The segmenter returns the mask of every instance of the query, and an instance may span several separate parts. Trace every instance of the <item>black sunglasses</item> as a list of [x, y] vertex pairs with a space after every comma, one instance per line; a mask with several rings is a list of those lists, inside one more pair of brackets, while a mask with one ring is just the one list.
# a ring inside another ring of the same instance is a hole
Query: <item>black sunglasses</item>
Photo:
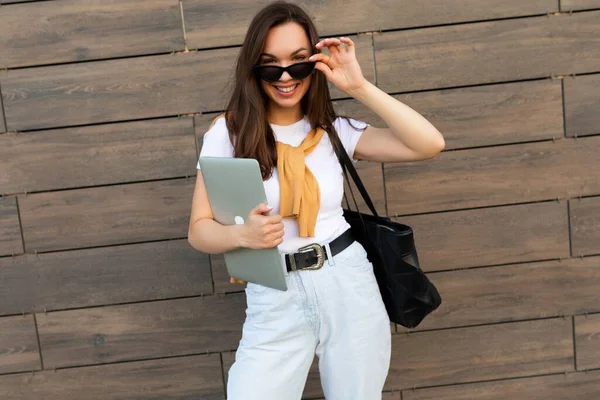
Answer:
[[260, 65], [254, 66], [254, 69], [260, 79], [262, 79], [268, 82], [277, 82], [286, 70], [293, 79], [302, 80], [309, 76], [313, 71], [315, 66], [315, 62], [300, 62], [284, 67], [268, 65]]

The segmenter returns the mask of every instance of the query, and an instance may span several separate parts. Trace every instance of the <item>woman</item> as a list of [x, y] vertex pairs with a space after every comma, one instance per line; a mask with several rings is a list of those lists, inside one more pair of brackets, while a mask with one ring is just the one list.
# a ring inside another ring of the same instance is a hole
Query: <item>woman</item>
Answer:
[[[348, 37], [319, 40], [314, 24], [302, 9], [292, 4], [277, 1], [260, 11], [251, 23], [238, 58], [233, 92], [225, 114], [215, 120], [205, 135], [200, 156], [244, 157], [257, 159], [260, 164], [269, 205], [258, 205], [242, 225], [224, 226], [214, 221], [201, 174], [197, 174], [189, 230], [189, 242], [197, 250], [211, 254], [223, 253], [241, 247], [259, 249], [277, 246], [286, 259], [288, 291], [284, 292], [250, 283], [246, 286], [247, 313], [235, 362], [229, 372], [227, 392], [229, 400], [300, 400], [314, 355], [318, 355], [322, 386], [327, 399], [360, 400], [380, 399], [389, 368], [391, 339], [389, 322], [365, 249], [346, 231], [349, 227], [342, 214], [343, 180], [341, 167], [334, 152], [331, 138], [338, 135], [349, 155], [355, 159], [388, 162], [423, 160], [435, 156], [444, 148], [444, 139], [437, 129], [418, 113], [380, 90], [364, 78], [355, 54], [355, 45]], [[387, 124], [387, 128], [378, 129], [352, 119], [337, 117], [331, 104], [327, 81], [371, 109]], [[328, 259], [320, 269], [312, 269], [296, 254], [301, 247], [318, 242]], [[301, 185], [294, 186], [294, 177], [302, 177]], [[289, 269], [293, 258], [297, 270]], [[319, 52], [327, 47], [330, 55]]]

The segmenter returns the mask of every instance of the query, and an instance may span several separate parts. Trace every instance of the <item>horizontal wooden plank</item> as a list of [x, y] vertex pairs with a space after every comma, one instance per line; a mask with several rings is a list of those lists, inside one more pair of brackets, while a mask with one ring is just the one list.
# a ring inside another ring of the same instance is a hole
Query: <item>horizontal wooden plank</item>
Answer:
[[[600, 257], [579, 259], [571, 259], [522, 265], [505, 266], [430, 274], [430, 278], [440, 292], [444, 300], [441, 307], [424, 320], [418, 329], [429, 329], [461, 326], [579, 314], [593, 312], [600, 312], [600, 305], [598, 301], [598, 287], [600, 287]], [[569, 290], [565, 288], [577, 288], [577, 290]]]
[[[322, 388], [318, 367], [318, 358], [315, 356], [308, 375], [306, 384], [302, 398], [305, 399], [310, 399], [321, 398], [324, 396]], [[235, 352], [222, 353], [223, 366], [225, 375], [225, 382], [227, 385], [228, 373], [235, 360]], [[266, 383], [270, 377], [265, 377], [257, 376], [257, 378], [264, 378]]]
[[[378, 76], [378, 85], [387, 92], [394, 92], [420, 90], [546, 77], [557, 75], [598, 71], [600, 60], [600, 26], [597, 22], [600, 17], [600, 12], [588, 12], [569, 15], [548, 16], [412, 30], [385, 33], [374, 37]], [[403, 73], [398, 73], [401, 64]]]
[[0, 169], [8, 172], [0, 176], [0, 184], [6, 192], [12, 193], [71, 188], [157, 179], [195, 175], [195, 164], [196, 154], [192, 118], [179, 118], [104, 125], [56, 130], [0, 135]]
[[577, 370], [583, 370], [596, 368], [600, 368], [600, 314], [593, 314], [595, 315], [583, 316], [579, 316], [575, 317], [575, 337], [576, 343], [577, 365]]
[[586, 9], [595, 9], [600, 8], [600, 0], [560, 0], [560, 5], [561, 11], [581, 10]]
[[37, 312], [76, 308], [208, 294], [212, 293], [212, 283], [208, 256], [192, 249], [184, 239], [173, 241], [159, 242], [84, 250], [20, 256], [15, 258], [0, 258], [0, 281], [10, 282], [10, 285], [0, 285], [0, 298], [6, 299], [0, 304], [0, 314], [13, 314], [25, 312]]
[[218, 354], [195, 356], [87, 367], [53, 371], [46, 371], [34, 374], [22, 374], [0, 377], [0, 393], [7, 394], [5, 398], [13, 400], [31, 400], [35, 399], [54, 400], [74, 399], [87, 400], [108, 399], [112, 400], [189, 399], [201, 399], [220, 400], [225, 398], [222, 380], [220, 359]]
[[445, 213], [428, 214], [398, 218], [398, 222], [407, 224], [413, 228], [421, 266], [426, 271], [435, 271], [547, 259], [570, 257], [569, 233], [566, 202], [553, 202], [482, 209], [456, 211]]
[[[363, 161], [359, 161], [354, 165], [370, 197], [373, 202], [377, 212], [381, 215], [386, 215], [386, 205], [382, 165], [379, 163]], [[354, 183], [351, 188], [348, 185], [348, 181], [345, 181], [345, 191], [348, 202], [343, 201], [344, 207], [348, 207], [348, 203], [350, 209], [355, 210], [356, 206], [353, 199], [352, 192], [359, 210], [364, 213], [371, 214]], [[352, 180], [350, 176], [347, 177]]]
[[3, 50], [3, 55], [0, 59], [0, 67], [20, 67], [24, 66], [88, 60], [184, 50], [184, 44], [178, 0], [110, 0], [83, 2], [76, 0], [65, 0], [57, 2], [42, 2], [15, 7], [8, 7], [0, 12], [0, 46]]
[[600, 398], [600, 372], [591, 372], [587, 373], [573, 373], [542, 377], [525, 378], [494, 382], [489, 382], [412, 390], [403, 391], [403, 400], [462, 400], [466, 399], [473, 400], [563, 400], [567, 399], [574, 400], [588, 400]]
[[21, 216], [26, 248], [29, 252], [68, 249], [154, 240], [186, 237], [189, 223], [189, 212], [195, 177], [191, 178], [172, 180], [54, 192], [42, 193], [19, 197]]
[[230, 283], [230, 277], [227, 271], [223, 255], [211, 255], [210, 258], [211, 262], [212, 274], [214, 285], [214, 289], [215, 293], [228, 293], [239, 292], [244, 291], [246, 285], [240, 284], [234, 284]]
[[23, 244], [21, 234], [21, 229], [19, 220], [17, 202], [15, 197], [0, 197], [0, 255], [5, 255], [18, 254], [23, 252]]
[[[313, 19], [321, 35], [335, 35], [369, 31], [374, 31], [490, 19], [536, 14], [543, 14], [557, 10], [557, 3], [553, 0], [536, 0], [523, 3], [516, 0], [441, 0], [425, 0], [417, 3], [404, 1], [399, 4], [397, 0], [378, 0], [376, 4], [355, 0], [344, 2], [344, 7], [338, 7], [336, 3], [307, 0], [298, 0], [297, 4], [304, 8]], [[257, 0], [253, 1], [235, 0], [222, 1], [214, 0], [184, 0], [183, 5], [187, 41], [190, 48], [204, 48], [228, 45], [241, 44], [252, 18], [264, 6], [271, 2], [267, 0]]]
[[241, 329], [244, 319], [245, 295], [222, 295], [155, 302], [77, 310], [61, 311], [38, 315], [37, 319], [40, 341], [45, 368], [51, 368], [105, 363], [230, 350], [236, 348], [241, 337]]
[[573, 370], [573, 354], [572, 325], [570, 319], [552, 319], [476, 327], [395, 335], [393, 337], [391, 368], [385, 389], [405, 389], [424, 386], [452, 384], [530, 375], [564, 372]]
[[595, 254], [600, 254], [600, 197], [586, 198], [578, 200], [570, 200], [572, 253], [576, 256]]
[[[0, 72], [8, 130], [38, 129], [176, 115], [200, 112], [208, 109], [219, 110], [225, 107], [225, 89], [238, 49], [231, 48], [204, 52], [195, 52], [156, 56], [142, 57], [5, 71]], [[31, 117], [31, 109], [36, 110], [35, 118]]]
[[593, 134], [600, 134], [600, 98], [597, 93], [600, 93], [600, 74], [583, 76], [564, 80], [565, 102], [565, 113], [567, 136], [583, 136]]
[[576, 139], [564, 139], [554, 142], [545, 142], [446, 152], [431, 160], [410, 163], [386, 164], [384, 173], [388, 199], [388, 210], [391, 215], [410, 214], [521, 202], [569, 198], [596, 194], [600, 193], [600, 170], [599, 166], [600, 136]]
[[32, 371], [41, 369], [38, 344], [37, 341], [35, 324], [33, 315], [23, 315], [25, 316], [4, 317], [0, 319], [0, 373], [18, 372], [25, 371]]
[[[453, 149], [549, 139], [563, 136], [562, 97], [560, 82], [554, 81], [533, 81], [515, 83], [407, 94], [393, 96], [423, 115], [444, 135], [447, 150]], [[336, 110], [340, 113], [360, 119], [379, 127], [385, 127], [385, 123], [374, 113], [356, 100], [340, 100], [335, 103]]]

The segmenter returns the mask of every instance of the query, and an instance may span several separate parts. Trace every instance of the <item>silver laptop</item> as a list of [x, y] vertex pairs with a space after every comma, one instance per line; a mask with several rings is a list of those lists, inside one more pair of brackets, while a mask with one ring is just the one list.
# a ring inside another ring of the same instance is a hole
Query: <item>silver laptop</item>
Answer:
[[[215, 221], [225, 225], [241, 224], [248, 216], [251, 210], [261, 203], [267, 203], [264, 187], [258, 162], [253, 159], [212, 157], [200, 157], [199, 161], [202, 174]], [[237, 249], [224, 254], [225, 263], [230, 276], [249, 282], [285, 291], [287, 287], [285, 279], [283, 260], [277, 248], [259, 250], [244, 248]]]

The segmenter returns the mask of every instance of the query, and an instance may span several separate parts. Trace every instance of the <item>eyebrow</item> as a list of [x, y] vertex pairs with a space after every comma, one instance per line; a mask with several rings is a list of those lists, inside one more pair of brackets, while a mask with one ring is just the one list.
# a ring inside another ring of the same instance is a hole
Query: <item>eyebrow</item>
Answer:
[[[292, 53], [291, 52], [291, 56], [293, 56], [301, 52], [302, 51], [307, 51], [309, 50], [303, 47], [302, 47]], [[270, 57], [274, 59], [278, 59], [277, 58], [276, 56], [269, 53], [263, 53], [262, 52], [261, 57]]]

